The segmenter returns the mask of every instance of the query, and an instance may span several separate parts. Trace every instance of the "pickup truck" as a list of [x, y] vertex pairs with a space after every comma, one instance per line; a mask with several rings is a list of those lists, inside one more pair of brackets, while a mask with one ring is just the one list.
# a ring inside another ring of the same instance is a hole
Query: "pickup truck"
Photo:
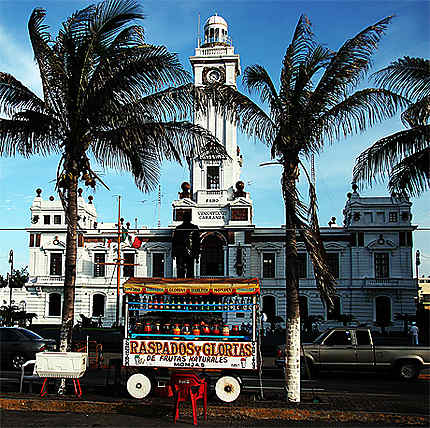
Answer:
[[[417, 377], [422, 369], [430, 368], [430, 349], [425, 346], [384, 346], [375, 345], [370, 329], [357, 327], [359, 328], [333, 328], [324, 332], [311, 343], [302, 345], [301, 372], [303, 377], [321, 370], [351, 370], [358, 371], [381, 370], [393, 370], [402, 380], [412, 380]], [[275, 363], [277, 367], [284, 367], [285, 361], [284, 357], [285, 345], [278, 346], [278, 358]]]

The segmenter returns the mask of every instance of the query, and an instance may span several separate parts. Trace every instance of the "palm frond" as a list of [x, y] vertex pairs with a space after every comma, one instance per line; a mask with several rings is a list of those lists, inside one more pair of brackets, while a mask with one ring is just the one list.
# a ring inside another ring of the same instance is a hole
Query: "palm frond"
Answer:
[[312, 79], [321, 69], [325, 68], [333, 56], [333, 51], [320, 45], [316, 45], [310, 50], [309, 50], [300, 67], [298, 72], [294, 87], [294, 91], [290, 98], [294, 102], [305, 95], [304, 102], [308, 101], [312, 92], [313, 86]]
[[310, 100], [310, 104], [314, 110], [321, 111], [327, 108], [335, 106], [344, 96], [345, 91], [356, 86], [370, 67], [370, 59], [377, 47], [381, 37], [385, 31], [392, 17], [387, 17], [362, 31], [353, 38], [346, 41], [333, 57], [326, 69], [315, 90]]
[[430, 146], [405, 158], [394, 167], [390, 173], [389, 189], [391, 193], [405, 194], [408, 196], [419, 196], [424, 192], [430, 189]]
[[65, 129], [68, 124], [65, 101], [65, 94], [66, 90], [63, 83], [67, 81], [65, 74], [62, 61], [57, 54], [56, 50], [51, 47], [52, 41], [48, 32], [46, 31], [48, 27], [43, 23], [46, 13], [43, 9], [38, 8], [33, 10], [29, 20], [28, 26], [29, 34], [35, 58], [39, 68], [46, 108], [55, 112], [59, 119], [61, 118], [62, 125]]
[[393, 62], [385, 68], [373, 74], [372, 77], [378, 85], [385, 88], [398, 93], [408, 98], [417, 100], [430, 95], [430, 61], [423, 58], [416, 58], [406, 56]]
[[23, 156], [28, 157], [34, 154], [45, 156], [52, 153], [60, 153], [58, 141], [62, 139], [61, 133], [61, 128], [56, 120], [49, 116], [39, 112], [31, 111], [17, 113], [10, 119], [4, 119], [0, 118], [0, 156], [15, 156], [17, 153]]
[[9, 116], [11, 116], [18, 111], [23, 110], [43, 111], [45, 106], [42, 100], [28, 88], [10, 74], [0, 72], [0, 113], [2, 112]]
[[402, 113], [401, 118], [402, 121], [405, 126], [413, 127], [419, 125], [424, 125], [430, 122], [430, 95], [421, 98], [417, 101], [412, 104]]
[[254, 66], [249, 66], [245, 69], [243, 79], [243, 83], [251, 94], [255, 92], [259, 93], [261, 101], [264, 103], [268, 103], [272, 109], [278, 109], [281, 107], [278, 99], [278, 95], [275, 87], [269, 75], [266, 70], [262, 66], [258, 65], [252, 65]]
[[235, 122], [245, 134], [257, 138], [265, 144], [270, 146], [276, 137], [276, 125], [270, 116], [255, 103], [247, 97], [232, 87], [225, 85], [212, 84], [201, 87], [194, 87], [194, 102], [197, 113], [197, 119], [200, 112], [205, 112], [210, 101], [218, 113], [223, 113], [227, 119]]
[[308, 53], [313, 47], [315, 42], [313, 34], [311, 30], [311, 23], [306, 15], [301, 15], [298, 22], [291, 42], [287, 48], [286, 53], [283, 59], [283, 65], [281, 70], [280, 87], [280, 97], [287, 99], [289, 93], [294, 87], [296, 78], [302, 65], [306, 60]]
[[87, 22], [88, 32], [93, 40], [91, 43], [95, 43], [99, 46], [105, 47], [110, 45], [118, 33], [126, 24], [130, 24], [131, 20], [144, 19], [144, 15], [141, 7], [138, 2], [131, 0], [113, 0], [101, 2], [96, 6], [95, 13], [91, 15], [91, 19]]
[[366, 129], [388, 118], [392, 117], [397, 113], [398, 109], [408, 105], [408, 101], [401, 96], [384, 89], [368, 88], [357, 92], [346, 98], [321, 115], [317, 122], [317, 126], [322, 129], [325, 136], [330, 142], [352, 134], [362, 132]]
[[353, 180], [358, 183], [366, 183], [371, 185], [372, 181], [378, 177], [384, 178], [394, 166], [403, 159], [429, 147], [430, 141], [430, 124], [423, 126], [418, 126], [411, 129], [399, 132], [381, 139], [376, 142], [370, 147], [360, 154], [356, 161], [353, 172]]
[[120, 108], [123, 104], [132, 102], [171, 85], [183, 85], [189, 82], [190, 76], [183, 68], [175, 54], [171, 54], [164, 46], [156, 46], [147, 45], [129, 48], [122, 51], [115, 56], [111, 56], [109, 61], [102, 62], [96, 72], [92, 83], [87, 92], [87, 106], [83, 114], [92, 114], [103, 109], [105, 104], [114, 107]]
[[327, 257], [321, 238], [319, 231], [310, 227], [303, 222], [299, 228], [298, 228], [300, 236], [302, 237], [305, 244], [306, 250], [310, 257], [314, 268], [314, 273], [317, 287], [321, 298], [329, 309], [333, 308], [333, 298], [336, 294], [336, 280], [327, 263]]
[[191, 116], [193, 111], [192, 84], [189, 84], [174, 88], [169, 88], [165, 90], [157, 92], [142, 98], [130, 106], [139, 114], [141, 113], [152, 121], [158, 121], [183, 120]]
[[307, 178], [309, 189], [309, 202], [304, 215], [305, 204], [301, 203], [296, 204], [302, 209], [296, 211], [295, 215], [297, 228], [305, 244], [306, 249], [311, 259], [314, 269], [316, 283], [321, 299], [329, 309], [333, 307], [333, 298], [335, 294], [336, 280], [328, 264], [325, 249], [321, 238], [317, 210], [317, 200], [315, 188], [304, 165], [300, 162], [303, 171]]
[[[121, 170], [130, 170], [135, 177], [136, 183], [140, 189], [147, 191], [152, 190], [157, 183], [159, 164], [164, 160], [173, 160], [181, 163], [182, 159], [191, 156], [199, 157], [203, 156], [218, 159], [228, 157], [224, 148], [210, 132], [199, 126], [186, 122], [134, 122], [134, 118], [120, 127], [105, 131], [93, 131], [92, 136], [93, 143], [90, 148], [95, 158], [101, 165]], [[139, 170], [137, 162], [143, 165]]]

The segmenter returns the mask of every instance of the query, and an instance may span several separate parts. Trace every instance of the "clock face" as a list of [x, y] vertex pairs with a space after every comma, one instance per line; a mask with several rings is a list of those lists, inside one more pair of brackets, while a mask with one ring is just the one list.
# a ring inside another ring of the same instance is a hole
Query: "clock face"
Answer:
[[211, 70], [210, 70], [207, 75], [207, 79], [209, 83], [219, 82], [221, 79], [221, 74], [219, 70], [215, 69]]
[[224, 70], [223, 70], [219, 68], [205, 68], [203, 72], [203, 83], [210, 83], [208, 84], [215, 83], [221, 83], [225, 81], [225, 75]]

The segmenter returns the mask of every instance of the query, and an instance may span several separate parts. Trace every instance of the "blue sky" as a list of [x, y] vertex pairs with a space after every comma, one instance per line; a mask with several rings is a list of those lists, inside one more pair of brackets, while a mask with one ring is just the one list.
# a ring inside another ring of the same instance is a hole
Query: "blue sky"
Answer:
[[[430, 1], [394, 1], [290, 1], [251, 0], [208, 1], [156, 0], [142, 2], [146, 18], [143, 22], [147, 41], [156, 44], [164, 44], [173, 52], [177, 52], [186, 69], [191, 70], [188, 59], [196, 46], [198, 14], [200, 13], [202, 25], [207, 18], [216, 12], [227, 20], [235, 49], [241, 56], [242, 71], [247, 65], [260, 64], [267, 68], [274, 81], [278, 81], [282, 58], [301, 13], [309, 17], [318, 40], [333, 50], [338, 49], [344, 41], [368, 26], [389, 15], [396, 15], [373, 58], [373, 72], [399, 57], [408, 56], [428, 57], [430, 46]], [[33, 8], [40, 7], [47, 9], [46, 21], [56, 35], [60, 23], [76, 10], [86, 7], [90, 2], [67, 0], [28, 1], [24, 0], [0, 0], [0, 71], [8, 72], [40, 94], [40, 83], [32, 54], [27, 31], [27, 22]], [[346, 195], [350, 190], [352, 168], [358, 154], [377, 139], [402, 129], [401, 121], [396, 117], [361, 134], [338, 142], [328, 147], [316, 160], [317, 187], [319, 202], [320, 223], [325, 226], [333, 215], [341, 225]], [[0, 158], [0, 225], [2, 229], [27, 227], [30, 222], [30, 206], [38, 187], [42, 188], [44, 198], [54, 195], [54, 180], [58, 158]], [[283, 222], [284, 214], [280, 186], [280, 170], [278, 166], [260, 168], [258, 164], [269, 159], [270, 153], [264, 145], [239, 135], [238, 141], [245, 161], [242, 176], [254, 202], [254, 223], [258, 226], [277, 226]], [[111, 190], [97, 189], [94, 195], [100, 221], [114, 221], [117, 210], [115, 195], [122, 195], [122, 216], [133, 224], [136, 217], [140, 226], [157, 227], [156, 192], [143, 194], [137, 190], [129, 174], [105, 171], [104, 179]], [[161, 178], [162, 200], [161, 225], [166, 227], [172, 218], [171, 201], [176, 199], [181, 182], [189, 179], [188, 169], [177, 165], [164, 164]], [[0, 235], [0, 274], [7, 272], [9, 250], [14, 249], [16, 268], [28, 264], [28, 238], [26, 232], [1, 230]], [[430, 231], [416, 231], [414, 252], [418, 248], [423, 256], [419, 274], [430, 275]], [[430, 229], [429, 193], [418, 199], [412, 199], [413, 223]], [[362, 195], [383, 196], [387, 194], [384, 183], [359, 191]]]

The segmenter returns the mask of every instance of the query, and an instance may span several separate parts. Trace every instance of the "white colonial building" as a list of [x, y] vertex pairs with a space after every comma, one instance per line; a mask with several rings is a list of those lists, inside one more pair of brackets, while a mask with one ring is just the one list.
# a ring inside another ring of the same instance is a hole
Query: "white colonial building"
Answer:
[[[193, 223], [199, 225], [201, 238], [201, 258], [195, 266], [196, 277], [259, 277], [261, 282], [263, 307], [270, 320], [278, 316], [285, 319], [285, 228], [260, 228], [253, 223], [253, 203], [240, 178], [242, 159], [236, 140], [236, 125], [210, 108], [206, 115], [196, 115], [195, 121], [215, 134], [224, 145], [230, 157], [222, 160], [214, 160], [203, 156], [190, 160], [190, 183], [182, 183], [182, 191], [173, 204], [173, 223], [164, 229], [133, 228], [125, 221], [122, 226], [129, 230], [130, 239], [121, 244], [122, 257], [128, 265], [120, 268], [120, 283], [133, 276], [144, 277], [175, 277], [176, 267], [171, 254], [171, 238], [174, 227], [180, 224], [185, 210], [191, 210]], [[343, 226], [337, 226], [334, 220], [326, 227], [321, 227], [321, 233], [333, 272], [338, 280], [336, 306], [332, 314], [327, 312], [318, 295], [312, 265], [303, 244], [298, 236], [300, 287], [302, 318], [312, 315], [321, 315], [328, 323], [337, 322], [341, 315], [352, 315], [356, 322], [372, 325], [376, 321], [384, 322], [393, 321], [395, 329], [401, 329], [403, 324], [394, 320], [396, 313], [415, 314], [416, 283], [412, 275], [412, 245], [411, 202], [393, 197], [361, 197], [353, 185], [353, 192], [348, 195], [344, 210]], [[31, 207], [32, 221], [29, 227], [29, 267], [30, 279], [25, 289], [13, 291], [16, 301], [25, 300], [27, 311], [38, 313], [37, 323], [54, 324], [60, 323], [64, 269], [66, 227], [61, 202], [51, 197], [45, 201], [39, 189]], [[111, 263], [117, 258], [116, 235], [117, 227], [115, 223], [98, 223], [96, 209], [91, 196], [85, 201], [80, 191], [79, 202], [79, 213], [82, 232], [79, 236], [77, 271], [75, 316], [100, 317], [106, 327], [114, 323], [117, 302], [115, 266], [102, 263]], [[222, 17], [215, 15], [206, 20], [204, 41], [190, 58], [196, 86], [218, 81], [234, 86], [240, 71], [239, 57], [230, 42], [227, 23]]]

